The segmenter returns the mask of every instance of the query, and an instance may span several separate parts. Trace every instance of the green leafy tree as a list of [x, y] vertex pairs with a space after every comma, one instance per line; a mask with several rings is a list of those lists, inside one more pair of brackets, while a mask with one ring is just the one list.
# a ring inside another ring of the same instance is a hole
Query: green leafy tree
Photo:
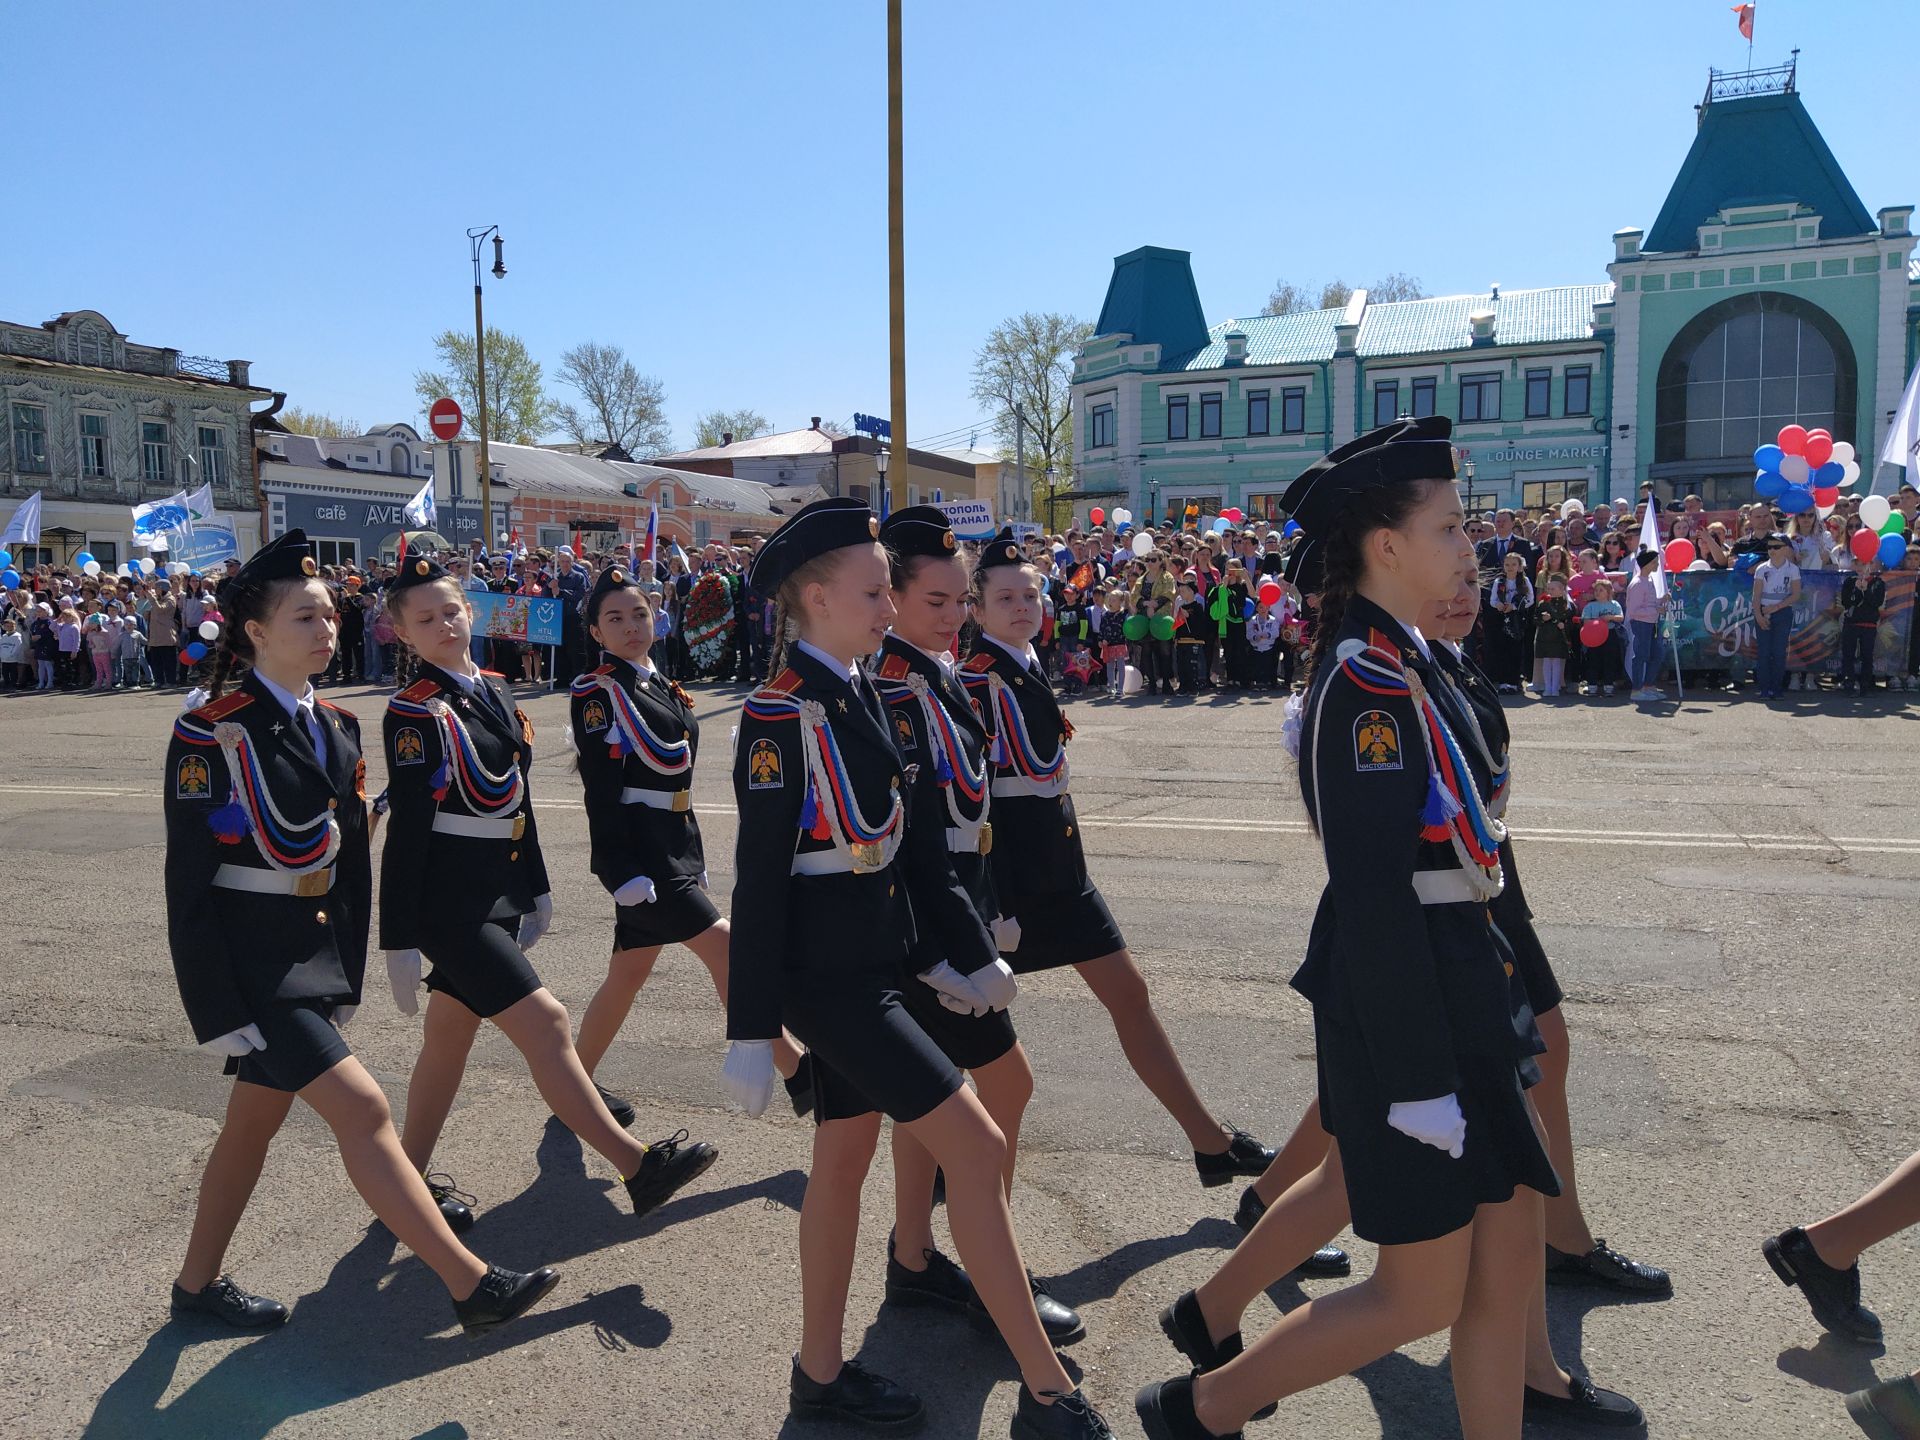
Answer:
[[316, 411], [310, 411], [297, 407], [286, 407], [274, 417], [291, 432], [322, 438], [344, 438], [364, 434], [363, 428], [353, 419]]
[[[519, 337], [489, 326], [485, 332], [489, 438], [510, 443], [533, 444], [555, 427], [555, 407], [543, 388], [543, 370]], [[459, 404], [465, 417], [464, 433], [478, 437], [478, 396], [473, 335], [447, 329], [433, 339], [439, 368], [416, 372], [413, 383], [423, 414], [438, 397], [450, 394]]]
[[773, 427], [768, 419], [750, 407], [734, 411], [716, 410], [700, 416], [696, 422], [695, 448], [717, 447], [725, 443], [723, 437], [730, 434], [735, 442], [756, 437], [771, 432]]
[[1074, 433], [1070, 405], [1073, 361], [1092, 334], [1092, 325], [1066, 314], [1026, 312], [997, 324], [976, 353], [972, 381], [973, 398], [992, 408], [993, 430], [1004, 459], [1015, 458], [1016, 406], [1024, 414], [1026, 425], [1025, 457], [1034, 493], [1034, 515], [1050, 528], [1055, 528], [1055, 498], [1072, 488], [1074, 472]]

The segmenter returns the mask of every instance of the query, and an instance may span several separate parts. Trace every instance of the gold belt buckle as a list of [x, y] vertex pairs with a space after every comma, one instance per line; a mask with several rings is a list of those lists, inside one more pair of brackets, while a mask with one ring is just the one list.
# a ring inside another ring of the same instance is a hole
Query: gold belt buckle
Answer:
[[330, 871], [324, 868], [298, 875], [295, 879], [294, 895], [301, 898], [314, 898], [327, 894]]
[[982, 857], [990, 854], [993, 842], [993, 831], [990, 823], [983, 822], [980, 827], [978, 841], [978, 852]]
[[864, 871], [878, 870], [883, 864], [883, 846], [877, 842], [853, 842], [850, 846], [851, 854], [855, 866]]
[[510, 840], [518, 841], [524, 836], [526, 824], [526, 814], [522, 812], [514, 816]]
[[691, 807], [690, 789], [673, 792], [671, 810], [675, 813], [685, 813], [690, 811]]

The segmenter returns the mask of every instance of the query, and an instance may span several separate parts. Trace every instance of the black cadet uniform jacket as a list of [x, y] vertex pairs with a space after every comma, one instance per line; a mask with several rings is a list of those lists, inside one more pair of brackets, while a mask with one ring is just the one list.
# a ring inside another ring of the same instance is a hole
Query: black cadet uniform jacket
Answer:
[[[392, 697], [383, 724], [390, 809], [382, 858], [380, 946], [388, 950], [419, 949], [435, 935], [530, 913], [550, 887], [539, 844], [528, 777], [533, 759], [533, 729], [499, 675], [483, 671], [472, 697], [446, 672], [422, 662], [415, 683]], [[497, 834], [460, 834], [434, 830], [436, 815], [501, 821]], [[490, 802], [507, 796], [514, 800], [495, 809]]]
[[[690, 790], [699, 744], [699, 725], [685, 692], [655, 669], [646, 681], [628, 661], [613, 659], [574, 681], [571, 690], [571, 730], [584, 788], [591, 848], [590, 868], [610, 894], [640, 875], [659, 880], [673, 875], [696, 880], [707, 870], [700, 832], [691, 809]], [[630, 702], [644, 730], [637, 748], [622, 728], [612, 687]], [[676, 796], [679, 810], [622, 802], [622, 791], [630, 788]], [[649, 736], [670, 748], [649, 761]], [[684, 755], [671, 749], [685, 744]], [[620, 754], [612, 748], [618, 736]]]
[[[864, 674], [852, 680], [797, 647], [787, 654], [787, 667], [749, 700], [743, 710], [732, 771], [739, 823], [731, 920], [728, 1039], [769, 1040], [779, 1036], [787, 994], [843, 987], [899, 989], [917, 939], [909, 887], [946, 839], [939, 824], [911, 824], [906, 808], [915, 773], [900, 755], [885, 706]], [[799, 703], [819, 704], [859, 812], [867, 824], [884, 828], [898, 795], [904, 832], [892, 862], [871, 873], [795, 874], [795, 860], [834, 852], [806, 760]], [[944, 897], [947, 917], [973, 914], [966, 893], [956, 887]]]
[[[989, 927], [1000, 912], [987, 851], [991, 848], [989, 736], [961, 684], [947, 668], [915, 646], [889, 634], [881, 651], [875, 681], [887, 707], [898, 750], [916, 771], [910, 798], [915, 858], [926, 862], [908, 866], [910, 896], [916, 913], [917, 942], [909, 963], [915, 973], [924, 973], [945, 959], [961, 974], [973, 974], [999, 958]], [[919, 676], [928, 695], [944, 715], [960, 760], [971, 775], [981, 777], [979, 798], [971, 798], [961, 789], [968, 777], [952, 772], [955, 768], [944, 737], [929, 734], [927, 714], [911, 676]], [[973, 850], [954, 850], [947, 837], [976, 829], [982, 840]]]
[[[372, 888], [362, 754], [356, 717], [320, 700], [315, 711], [326, 732], [327, 756], [317, 757], [306, 731], [250, 672], [233, 693], [177, 719], [166, 759], [164, 804], [167, 838], [165, 877], [170, 947], [179, 990], [197, 1042], [203, 1043], [253, 1023], [259, 1008], [279, 1000], [328, 999], [358, 1004], [366, 959]], [[262, 871], [310, 871], [309, 894], [249, 892], [213, 884], [222, 865]], [[329, 819], [339, 829], [328, 889], [321, 867]], [[230, 746], [241, 775], [251, 777], [247, 795], [237, 795], [227, 759]]]
[[[1016, 915], [1033, 903], [1051, 897], [1076, 895], [1088, 888], [1089, 878], [1071, 794], [1063, 787], [1056, 796], [998, 794], [993, 798], [994, 838], [990, 861], [1002, 914]], [[999, 645], [984, 636], [978, 648], [960, 668], [960, 677], [988, 735], [990, 751], [998, 740], [1003, 717], [993, 712], [993, 677], [998, 677], [1013, 700], [1040, 762], [1049, 763], [1057, 755], [1064, 761], [1064, 746], [1074, 732], [1042, 671], [1028, 669]], [[999, 746], [993, 772], [995, 780], [1029, 779], [1010, 735]]]
[[1380, 1088], [1391, 1101], [1418, 1101], [1459, 1090], [1455, 1054], [1511, 1058], [1518, 1064], [1542, 1048], [1518, 988], [1511, 984], [1510, 962], [1482, 901], [1422, 904], [1415, 875], [1464, 869], [1452, 843], [1421, 838], [1431, 776], [1423, 720], [1404, 682], [1383, 678], [1361, 658], [1344, 664], [1348, 652], [1371, 646], [1392, 667], [1415, 675], [1447, 712], [1439, 694], [1445, 683], [1400, 625], [1381, 608], [1357, 595], [1350, 600], [1333, 647], [1317, 668], [1305, 700], [1299, 757], [1303, 801], [1321, 836], [1330, 875], [1312, 923], [1305, 960], [1290, 983], [1315, 1005], [1317, 1019], [1358, 1032]]

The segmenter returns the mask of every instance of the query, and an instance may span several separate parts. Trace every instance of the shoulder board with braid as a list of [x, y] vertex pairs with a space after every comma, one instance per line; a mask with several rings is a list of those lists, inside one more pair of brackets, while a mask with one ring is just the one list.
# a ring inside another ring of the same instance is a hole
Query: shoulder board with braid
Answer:
[[803, 677], [795, 670], [789, 667], [785, 669], [757, 692], [752, 698], [786, 699], [803, 684]]
[[789, 667], [747, 699], [743, 707], [743, 714], [756, 720], [773, 721], [797, 719], [800, 709], [800, 699], [795, 693], [803, 682], [801, 676]]
[[357, 722], [358, 718], [357, 714], [335, 703], [322, 699], [317, 699], [317, 703], [325, 708], [332, 710]]
[[1339, 643], [1335, 653], [1339, 663], [1338, 673], [1368, 693], [1391, 696], [1410, 694], [1405, 667], [1397, 648], [1383, 632], [1372, 629], [1365, 640], [1350, 638]]
[[992, 669], [994, 662], [993, 654], [985, 649], [972, 654], [961, 668], [966, 674], [984, 674]]
[[439, 693], [441, 688], [433, 679], [422, 679], [400, 692], [393, 698], [419, 704]]
[[191, 718], [209, 726], [222, 720], [253, 703], [253, 696], [240, 691], [236, 691], [191, 712]]
[[482, 669], [478, 672], [484, 676], [504, 680], [504, 672]]
[[612, 665], [606, 665], [576, 677], [570, 684], [570, 693], [575, 696], [587, 695], [600, 687], [601, 677], [609, 675], [614, 671]]
[[875, 677], [877, 680], [892, 681], [904, 681], [912, 670], [911, 664], [904, 656], [890, 653], [884, 657]]

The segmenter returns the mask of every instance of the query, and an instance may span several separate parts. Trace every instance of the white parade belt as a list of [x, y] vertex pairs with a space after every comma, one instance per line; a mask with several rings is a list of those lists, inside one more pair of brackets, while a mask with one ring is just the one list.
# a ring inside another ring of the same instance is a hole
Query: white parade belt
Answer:
[[1048, 781], [1039, 781], [1024, 777], [997, 777], [991, 783], [991, 793], [995, 798], [1026, 796], [1042, 798], [1056, 798], [1068, 791], [1063, 777]]
[[946, 831], [947, 847], [951, 853], [988, 855], [992, 847], [992, 825], [984, 821], [972, 826], [949, 826]]
[[1484, 896], [1476, 889], [1468, 872], [1462, 869], [1414, 871], [1412, 878], [1413, 888], [1422, 905], [1462, 903], [1485, 904]]
[[215, 887], [259, 894], [289, 895], [305, 898], [313, 898], [330, 893], [334, 878], [334, 869], [332, 865], [302, 873], [294, 873], [223, 863], [216, 871], [212, 882]]
[[441, 813], [435, 815], [431, 828], [437, 832], [470, 838], [520, 840], [525, 832], [526, 814], [522, 812], [511, 816], [501, 817], [480, 817]]
[[681, 813], [689, 812], [691, 808], [690, 790], [662, 791], [638, 787], [624, 787], [620, 797], [622, 804], [638, 804], [658, 809]]
[[880, 842], [854, 842], [848, 849], [836, 848], [794, 854], [790, 874], [814, 876], [849, 873], [860, 875], [878, 874], [891, 864], [898, 847], [897, 843]]

